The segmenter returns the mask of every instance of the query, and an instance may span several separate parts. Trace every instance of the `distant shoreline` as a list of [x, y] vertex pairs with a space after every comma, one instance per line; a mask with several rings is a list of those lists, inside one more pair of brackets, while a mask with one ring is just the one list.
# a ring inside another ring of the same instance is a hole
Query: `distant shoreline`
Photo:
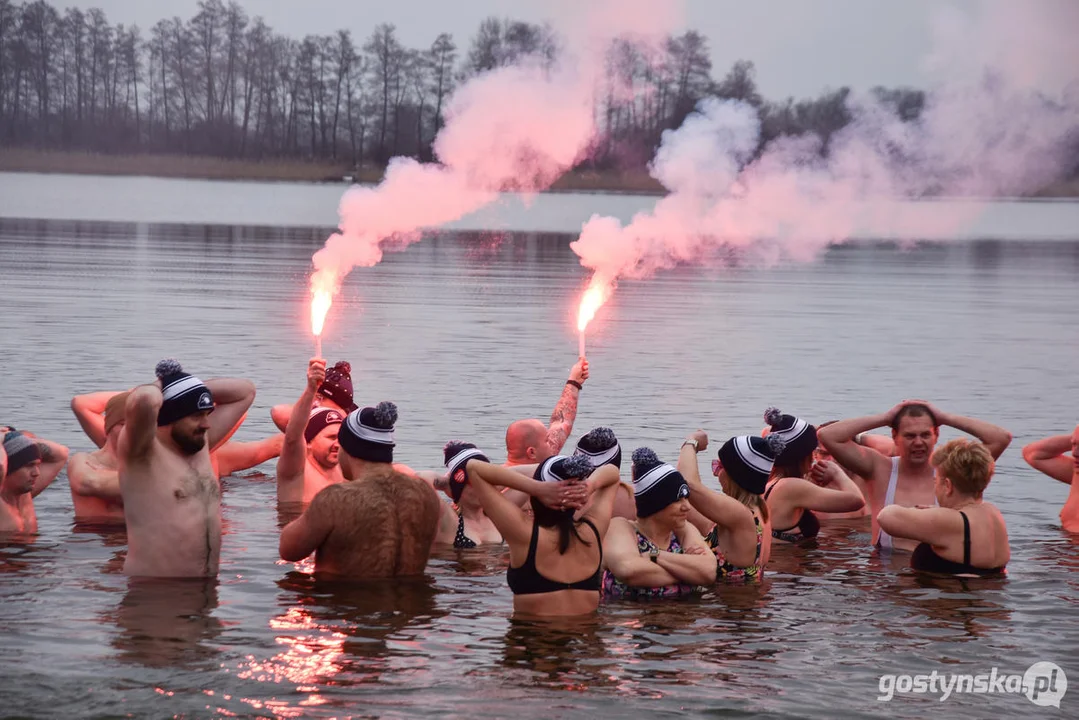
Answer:
[[[350, 169], [346, 163], [309, 162], [296, 160], [236, 160], [203, 156], [157, 154], [117, 155], [5, 148], [0, 151], [0, 172], [48, 173], [154, 177], [186, 179], [344, 184], [348, 182], [376, 184], [383, 178], [383, 168], [368, 167], [358, 170]], [[645, 172], [588, 171], [576, 170], [564, 175], [550, 188], [550, 192], [574, 192], [587, 191], [662, 196], [667, 190]], [[1079, 178], [1052, 185], [1027, 197], [1033, 198], [1079, 198]]]
[[[188, 179], [247, 181], [333, 183], [344, 184], [348, 181], [359, 183], [376, 184], [383, 178], [383, 168], [367, 167], [360, 170], [350, 169], [347, 163], [335, 163], [277, 160], [236, 160], [203, 156], [167, 155], [115, 155], [74, 152], [2, 149], [0, 153], [0, 172], [14, 172], [141, 176]], [[634, 173], [571, 171], [555, 182], [550, 191], [595, 191], [629, 193], [641, 195], [663, 195], [667, 191], [645, 172]]]

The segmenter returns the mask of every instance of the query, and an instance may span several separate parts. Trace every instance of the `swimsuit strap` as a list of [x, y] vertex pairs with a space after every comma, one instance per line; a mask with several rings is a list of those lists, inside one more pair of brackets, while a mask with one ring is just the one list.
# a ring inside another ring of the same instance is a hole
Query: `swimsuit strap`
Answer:
[[969, 521], [967, 516], [964, 511], [959, 511], [964, 523], [964, 538], [963, 542], [964, 552], [964, 557], [963, 561], [964, 565], [970, 566], [971, 550], [971, 542]]
[[458, 513], [458, 526], [453, 545], [458, 549], [471, 549], [477, 547], [477, 544], [465, 535], [464, 518], [462, 513]]

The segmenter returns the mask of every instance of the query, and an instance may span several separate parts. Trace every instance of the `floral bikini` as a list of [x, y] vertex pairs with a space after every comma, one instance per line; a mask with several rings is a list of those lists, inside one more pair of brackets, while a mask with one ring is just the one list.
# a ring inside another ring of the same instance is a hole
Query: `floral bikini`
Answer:
[[755, 514], [754, 519], [757, 541], [754, 564], [748, 567], [737, 567], [727, 562], [722, 552], [718, 546], [718, 526], [714, 527], [705, 538], [706, 543], [711, 547], [717, 558], [717, 581], [724, 580], [753, 580], [758, 579], [764, 574], [760, 561], [762, 548], [763, 528], [759, 519]]
[[[635, 599], [660, 598], [670, 598], [681, 597], [701, 591], [700, 587], [681, 583], [658, 587], [638, 587], [630, 586], [618, 580], [608, 569], [603, 572], [602, 589], [604, 598]], [[642, 554], [648, 553], [659, 548], [651, 541], [637, 530], [638, 551]], [[683, 550], [676, 536], [672, 536], [671, 542], [666, 551], [681, 554]]]

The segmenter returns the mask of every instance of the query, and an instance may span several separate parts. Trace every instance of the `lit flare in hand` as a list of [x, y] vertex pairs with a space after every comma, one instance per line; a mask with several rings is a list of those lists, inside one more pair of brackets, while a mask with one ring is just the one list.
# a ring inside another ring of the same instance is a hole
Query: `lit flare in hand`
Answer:
[[608, 300], [613, 290], [613, 282], [601, 277], [594, 275], [582, 298], [579, 309], [577, 326], [579, 334], [579, 357], [585, 357], [585, 330], [594, 317], [599, 308]]

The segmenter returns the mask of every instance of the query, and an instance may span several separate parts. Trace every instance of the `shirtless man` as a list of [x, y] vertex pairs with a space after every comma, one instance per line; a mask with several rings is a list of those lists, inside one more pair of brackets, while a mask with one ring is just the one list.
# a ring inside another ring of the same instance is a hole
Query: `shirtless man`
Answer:
[[1060, 513], [1060, 517], [1063, 529], [1071, 533], [1079, 533], [1079, 425], [1071, 435], [1058, 435], [1034, 442], [1023, 448], [1023, 458], [1030, 466], [1054, 479], [1070, 485], [1068, 497]]
[[326, 373], [325, 360], [313, 357], [309, 362], [306, 387], [298, 402], [293, 405], [285, 433], [283, 448], [277, 464], [277, 483], [278, 501], [282, 503], [309, 503], [324, 488], [344, 481], [339, 459], [338, 433], [345, 416], [340, 411], [329, 407], [313, 407], [316, 394], [325, 381]]
[[[283, 434], [277, 434], [259, 441], [244, 442], [230, 440], [246, 418], [246, 413], [216, 446], [211, 447], [211, 460], [216, 477], [221, 478], [258, 466], [279, 456], [284, 440]], [[73, 397], [71, 407], [85, 433], [95, 445], [104, 450], [107, 444], [106, 420], [108, 403], [117, 396], [122, 394], [126, 397], [129, 393], [102, 391]], [[115, 446], [111, 454], [115, 459]]]
[[[871, 510], [872, 545], [884, 549], [914, 550], [915, 541], [895, 539], [881, 530], [876, 519], [882, 507], [893, 504], [909, 507], [928, 506], [936, 503], [934, 480], [935, 471], [930, 462], [939, 434], [939, 426], [946, 425], [975, 436], [987, 446], [996, 460], [1011, 443], [1012, 436], [1010, 432], [988, 422], [944, 413], [924, 401], [909, 399], [882, 414], [841, 421], [818, 430], [818, 440], [839, 464], [864, 478]], [[855, 437], [860, 433], [886, 426], [890, 426], [898, 457], [889, 457], [855, 442]]]
[[52, 442], [44, 441], [25, 433], [9, 431], [3, 434], [0, 452], [0, 533], [37, 534], [38, 525], [33, 499], [53, 482], [66, 463], [68, 454], [67, 448]]
[[434, 490], [422, 479], [396, 471], [393, 466], [393, 431], [397, 416], [396, 406], [384, 401], [376, 407], [353, 411], [339, 428], [340, 465], [347, 482], [332, 485], [319, 492], [302, 516], [283, 528], [279, 546], [280, 555], [285, 561], [298, 562], [314, 551], [316, 572], [320, 576], [354, 579], [395, 577], [423, 574], [435, 536], [440, 502]]
[[577, 411], [579, 396], [585, 382], [589, 376], [589, 368], [587, 359], [580, 358], [571, 370], [560, 397], [551, 415], [548, 427], [539, 419], [520, 420], [510, 424], [505, 437], [507, 453], [506, 467], [521, 465], [539, 464], [550, 457], [560, 453], [571, 432]]
[[221, 536], [220, 487], [211, 463], [210, 448], [226, 437], [252, 404], [256, 389], [250, 381], [234, 379], [201, 380], [184, 372], [176, 360], [158, 362], [156, 383], [136, 387], [126, 401], [125, 425], [119, 439], [119, 478], [127, 525], [129, 548], [123, 571], [129, 576], [198, 577], [216, 576], [219, 565]]
[[[103, 430], [105, 439], [104, 446], [92, 453], [75, 453], [68, 462], [68, 477], [75, 513], [75, 522], [92, 522], [123, 525], [124, 521], [123, 501], [119, 481], [118, 441], [123, 428], [126, 409], [125, 404], [130, 392], [110, 394], [104, 406]], [[81, 426], [86, 430], [87, 425], [77, 411]], [[96, 423], [92, 426], [96, 432]]]
[[[330, 408], [339, 412], [344, 416], [356, 409], [350, 364], [346, 361], [339, 361], [332, 368], [326, 369], [323, 360], [324, 380], [316, 390], [314, 397], [314, 406]], [[274, 406], [271, 410], [271, 417], [276, 426], [284, 433], [292, 416], [294, 407], [286, 404]]]

